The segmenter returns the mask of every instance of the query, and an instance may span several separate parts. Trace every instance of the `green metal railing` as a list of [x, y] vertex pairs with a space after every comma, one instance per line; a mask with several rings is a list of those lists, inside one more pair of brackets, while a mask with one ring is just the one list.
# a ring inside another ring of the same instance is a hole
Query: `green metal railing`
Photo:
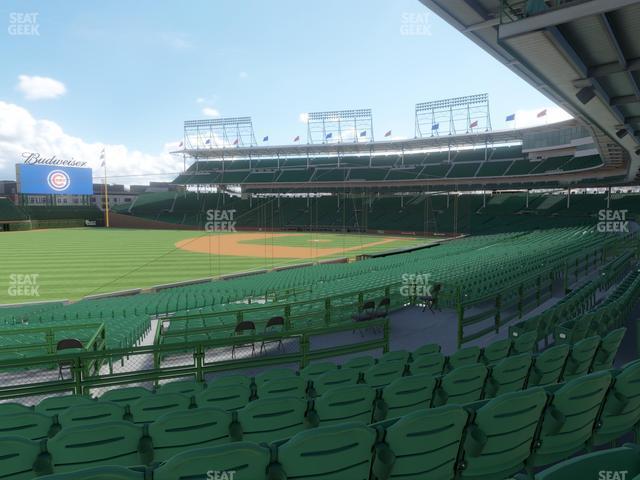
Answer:
[[[106, 329], [104, 323], [86, 323], [84, 324], [65, 325], [45, 327], [33, 327], [2, 330], [0, 334], [2, 336], [4, 345], [0, 345], [0, 355], [6, 352], [22, 354], [29, 354], [32, 352], [45, 352], [49, 354], [55, 353], [58, 340], [69, 338], [77, 338], [83, 342], [83, 348], [87, 351], [105, 350], [106, 346]], [[79, 335], [80, 331], [85, 331], [86, 335]], [[24, 338], [27, 342], [21, 342], [20, 336]], [[12, 342], [7, 341], [12, 337], [16, 339]], [[66, 333], [66, 335], [59, 335], [62, 333]], [[37, 341], [39, 337], [42, 341]]]

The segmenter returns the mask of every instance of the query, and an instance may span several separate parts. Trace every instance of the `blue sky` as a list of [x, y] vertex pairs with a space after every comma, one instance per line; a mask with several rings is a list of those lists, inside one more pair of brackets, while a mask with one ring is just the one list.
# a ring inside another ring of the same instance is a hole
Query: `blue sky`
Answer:
[[[6, 30], [0, 38], [0, 58], [4, 59], [0, 84], [0, 101], [26, 110], [34, 119], [52, 121], [67, 135], [87, 144], [119, 145], [143, 155], [160, 155], [166, 144], [180, 140], [183, 120], [205, 118], [204, 112], [226, 116], [252, 115], [256, 136], [269, 135], [271, 144], [290, 143], [295, 134], [306, 138], [306, 127], [298, 120], [301, 112], [354, 108], [373, 108], [376, 137], [391, 129], [396, 137], [414, 136], [414, 103], [484, 92], [490, 93], [493, 128], [505, 128], [504, 117], [518, 110], [537, 110], [552, 106], [551, 102], [415, 0], [198, 0], [180, 1], [152, 0], [90, 2], [74, 0], [61, 1], [5, 0], [0, 6], [0, 17], [11, 27], [15, 13], [35, 12], [39, 35], [8, 35]], [[64, 92], [49, 98], [29, 99], [25, 89], [17, 88], [20, 76], [49, 78], [63, 84]], [[11, 142], [10, 137], [0, 129], [0, 142]], [[15, 159], [4, 158], [5, 165]]]

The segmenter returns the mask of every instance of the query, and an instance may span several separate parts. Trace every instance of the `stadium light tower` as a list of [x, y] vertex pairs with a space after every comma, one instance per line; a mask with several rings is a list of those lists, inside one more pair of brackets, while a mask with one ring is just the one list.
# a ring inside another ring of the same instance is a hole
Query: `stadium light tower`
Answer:
[[372, 109], [354, 109], [348, 110], [316, 112], [309, 113], [307, 119], [308, 132], [307, 143], [311, 144], [318, 143], [341, 143], [345, 141], [350, 141], [354, 143], [363, 142], [374, 142]]
[[438, 136], [441, 132], [452, 136], [458, 133], [491, 132], [491, 124], [488, 94], [481, 94], [433, 101], [416, 104], [415, 111], [415, 137], [420, 138], [428, 136]]
[[193, 149], [206, 149], [256, 146], [257, 144], [253, 128], [251, 117], [234, 117], [227, 118], [200, 120], [192, 120], [184, 122], [184, 147], [186, 150]]

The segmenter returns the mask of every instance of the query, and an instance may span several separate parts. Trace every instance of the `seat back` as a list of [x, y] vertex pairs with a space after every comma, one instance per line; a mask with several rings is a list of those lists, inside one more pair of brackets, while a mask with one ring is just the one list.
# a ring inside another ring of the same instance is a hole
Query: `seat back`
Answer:
[[78, 470], [72, 472], [49, 475], [41, 478], [48, 480], [129, 480], [145, 480], [145, 472], [140, 469], [135, 469], [118, 466], [102, 466]]
[[323, 374], [313, 381], [313, 387], [316, 395], [322, 395], [327, 391], [336, 387], [356, 384], [359, 377], [359, 371], [355, 369], [345, 368], [330, 371]]
[[125, 408], [117, 403], [105, 402], [96, 402], [93, 404], [85, 404], [73, 406], [65, 410], [59, 414], [59, 422], [62, 428], [78, 425], [117, 421], [123, 421], [125, 413]]
[[89, 397], [73, 395], [66, 395], [64, 396], [57, 396], [45, 398], [35, 406], [35, 411], [43, 414], [52, 416], [60, 413], [71, 406], [85, 404], [90, 404], [94, 405], [96, 402]]
[[515, 392], [521, 390], [525, 387], [531, 366], [532, 358], [529, 352], [504, 358], [496, 365], [492, 367], [486, 386], [485, 393], [485, 398], [490, 398], [510, 392]]
[[404, 361], [399, 360], [395, 361], [390, 361], [376, 364], [364, 371], [364, 382], [374, 388], [377, 388], [385, 386], [389, 384], [394, 380], [401, 377], [403, 374], [405, 369], [405, 365]]
[[428, 374], [417, 374], [398, 378], [384, 388], [382, 396], [384, 402], [385, 408], [384, 416], [376, 419], [380, 421], [384, 418], [395, 418], [412, 412], [418, 410], [430, 408], [434, 391], [437, 381], [435, 376]]
[[408, 363], [410, 355], [408, 351], [404, 350], [394, 350], [384, 354], [378, 359], [378, 363], [391, 362], [397, 362]]
[[245, 320], [238, 323], [235, 328], [234, 333], [237, 335], [244, 335], [246, 334], [251, 335], [255, 335], [256, 328], [254, 322]]
[[148, 430], [153, 443], [154, 455], [154, 461], [163, 462], [175, 455], [187, 450], [207, 447], [230, 442], [229, 431], [232, 419], [231, 413], [215, 408], [204, 407], [190, 410], [171, 412], [163, 415], [149, 425]]
[[323, 374], [337, 369], [337, 364], [330, 362], [316, 362], [308, 365], [300, 370], [300, 376], [308, 381], [310, 380], [312, 381], [318, 378]]
[[342, 368], [348, 368], [357, 370], [362, 371], [374, 365], [376, 360], [370, 356], [358, 356], [350, 359], [342, 365]]
[[297, 376], [289, 377], [275, 378], [262, 384], [257, 390], [257, 394], [259, 398], [283, 396], [299, 398], [306, 398], [307, 381], [301, 377]]
[[563, 375], [563, 380], [568, 381], [586, 374], [589, 372], [596, 352], [600, 343], [600, 337], [596, 336], [592, 336], [584, 339], [576, 343], [571, 349], [565, 368]]
[[525, 353], [531, 353], [536, 350], [536, 347], [538, 339], [538, 333], [535, 331], [530, 331], [517, 336], [512, 343], [511, 355], [515, 355]]
[[130, 412], [135, 423], [150, 423], [166, 413], [183, 410], [187, 410], [190, 406], [191, 401], [189, 397], [174, 393], [157, 393], [157, 394], [142, 398], [130, 405]]
[[233, 442], [235, 443], [185, 451], [172, 457], [165, 463], [154, 470], [153, 476], [154, 480], [184, 480], [214, 478], [215, 472], [234, 472], [234, 480], [265, 480], [267, 468], [270, 460], [270, 453], [268, 448], [249, 442]]
[[545, 412], [539, 442], [535, 451], [529, 461], [534, 465], [545, 465], [549, 463], [564, 459], [585, 446], [592, 435], [596, 419], [606, 393], [611, 383], [611, 376], [609, 372], [599, 372], [572, 380], [557, 390]]
[[494, 364], [500, 361], [508, 356], [511, 348], [511, 341], [508, 337], [507, 339], [499, 340], [492, 343], [483, 349], [482, 354], [482, 359], [485, 364], [489, 365]]
[[20, 403], [14, 403], [11, 402], [7, 403], [0, 403], [0, 415], [4, 415], [18, 413], [25, 413], [32, 412], [35, 410], [32, 408], [27, 406]]
[[372, 418], [373, 401], [375, 396], [375, 392], [370, 386], [362, 384], [356, 384], [331, 389], [327, 391], [315, 400], [314, 406], [319, 418], [321, 426], [350, 421], [359, 421], [367, 424], [371, 422]]
[[151, 391], [142, 387], [127, 387], [123, 388], [118, 388], [107, 391], [98, 398], [99, 401], [106, 401], [126, 405], [128, 405], [142, 398], [153, 394]]
[[492, 400], [480, 408], [476, 413], [473, 424], [469, 427], [465, 441], [464, 456], [464, 476], [471, 478], [506, 478], [522, 469], [525, 461], [529, 456], [538, 426], [547, 401], [547, 395], [542, 388], [537, 387], [523, 391], [507, 393]]
[[176, 393], [187, 396], [192, 396], [200, 392], [205, 389], [206, 385], [204, 383], [187, 380], [185, 381], [173, 381], [160, 385], [156, 393]]
[[251, 389], [247, 386], [239, 384], [220, 385], [217, 383], [212, 383], [208, 388], [196, 395], [195, 399], [199, 408], [206, 407], [214, 407], [229, 411], [233, 411], [243, 407], [248, 403], [251, 397]]
[[63, 339], [58, 341], [56, 345], [56, 351], [61, 351], [71, 349], [83, 349], [83, 345], [81, 341], [77, 339]]
[[535, 359], [534, 364], [529, 379], [529, 386], [543, 386], [557, 383], [560, 379], [570, 351], [569, 345], [565, 344], [560, 344], [546, 349], [539, 355]]
[[56, 473], [71, 471], [93, 466], [110, 465], [129, 466], [145, 464], [144, 455], [139, 451], [142, 437], [142, 428], [129, 422], [119, 421], [121, 422], [108, 422], [92, 425], [80, 425], [63, 429], [47, 442], [47, 449], [50, 454], [53, 468]]
[[422, 356], [427, 355], [434, 353], [438, 353], [442, 350], [439, 344], [425, 344], [412, 352], [412, 357], [414, 361]]
[[448, 403], [462, 404], [476, 401], [481, 399], [483, 394], [484, 386], [488, 371], [487, 367], [481, 364], [474, 364], [460, 367], [453, 370], [442, 378], [441, 385], [434, 398], [434, 405], [439, 406]]
[[448, 366], [449, 370], [451, 370], [462, 366], [474, 364], [478, 362], [480, 355], [481, 351], [478, 346], [470, 346], [457, 350], [454, 354], [449, 357], [448, 362]]
[[0, 436], [20, 436], [32, 440], [40, 440], [48, 437], [53, 426], [52, 417], [31, 411], [27, 411], [11, 414], [0, 415]]
[[297, 397], [275, 397], [255, 400], [251, 402], [237, 412], [239, 422], [242, 429], [242, 439], [258, 443], [267, 442], [288, 438], [305, 429], [305, 414], [307, 407], [307, 402]]
[[627, 329], [623, 327], [612, 331], [602, 339], [602, 341], [596, 353], [593, 364], [593, 371], [597, 371], [606, 370], [612, 368], [616, 355], [621, 344]]
[[300, 432], [285, 443], [278, 446], [277, 453], [279, 466], [285, 473], [287, 478], [299, 480], [311, 479], [334, 480], [368, 480], [371, 466], [372, 451], [376, 438], [376, 433], [374, 429], [360, 424], [347, 423], [345, 424], [318, 428]]
[[271, 368], [255, 376], [255, 383], [259, 391], [263, 384], [270, 381], [275, 379], [286, 378], [291, 378], [296, 376], [296, 374], [293, 370], [285, 368]]
[[30, 480], [36, 477], [33, 467], [36, 460], [41, 451], [40, 443], [20, 436], [2, 436], [0, 439], [0, 470], [2, 477], [12, 480]]
[[632, 430], [638, 431], [638, 426], [640, 422], [640, 360], [636, 360], [628, 365], [615, 376], [613, 385], [607, 394], [594, 437], [594, 443], [598, 445], [611, 441]]
[[445, 362], [445, 358], [440, 351], [428, 354], [419, 356], [410, 365], [411, 374], [421, 374], [440, 375], [443, 371]]
[[393, 453], [394, 460], [389, 472], [385, 472], [384, 458], [376, 454], [373, 471], [378, 478], [401, 479], [408, 478], [412, 479], [449, 480], [455, 477], [461, 440], [468, 418], [468, 414], [462, 407], [455, 405], [417, 411], [407, 414], [386, 429], [385, 438], [385, 443]]

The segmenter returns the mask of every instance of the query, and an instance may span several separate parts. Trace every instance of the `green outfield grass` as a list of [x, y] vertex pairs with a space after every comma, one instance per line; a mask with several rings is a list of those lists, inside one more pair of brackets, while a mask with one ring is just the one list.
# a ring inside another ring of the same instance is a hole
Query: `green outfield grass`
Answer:
[[[203, 232], [185, 231], [102, 229], [54, 229], [0, 233], [0, 304], [27, 302], [57, 299], [77, 299], [87, 295], [136, 288], [142, 288], [165, 283], [304, 262], [304, 259], [292, 259], [230, 256], [224, 254], [224, 236], [229, 234], [209, 234], [221, 236], [213, 242], [212, 254], [187, 252], [174, 247], [176, 242], [199, 236]], [[384, 237], [368, 235], [307, 233], [297, 236], [269, 239], [270, 244], [287, 246], [328, 248], [357, 248], [348, 252], [321, 257], [326, 259], [377, 252], [429, 243], [429, 239], [407, 237], [382, 245], [366, 247], [367, 243], [379, 241]], [[27, 278], [36, 280], [38, 297], [16, 288], [17, 284], [29, 286], [29, 281], [20, 275], [37, 275]], [[259, 239], [251, 243], [263, 244]]]

